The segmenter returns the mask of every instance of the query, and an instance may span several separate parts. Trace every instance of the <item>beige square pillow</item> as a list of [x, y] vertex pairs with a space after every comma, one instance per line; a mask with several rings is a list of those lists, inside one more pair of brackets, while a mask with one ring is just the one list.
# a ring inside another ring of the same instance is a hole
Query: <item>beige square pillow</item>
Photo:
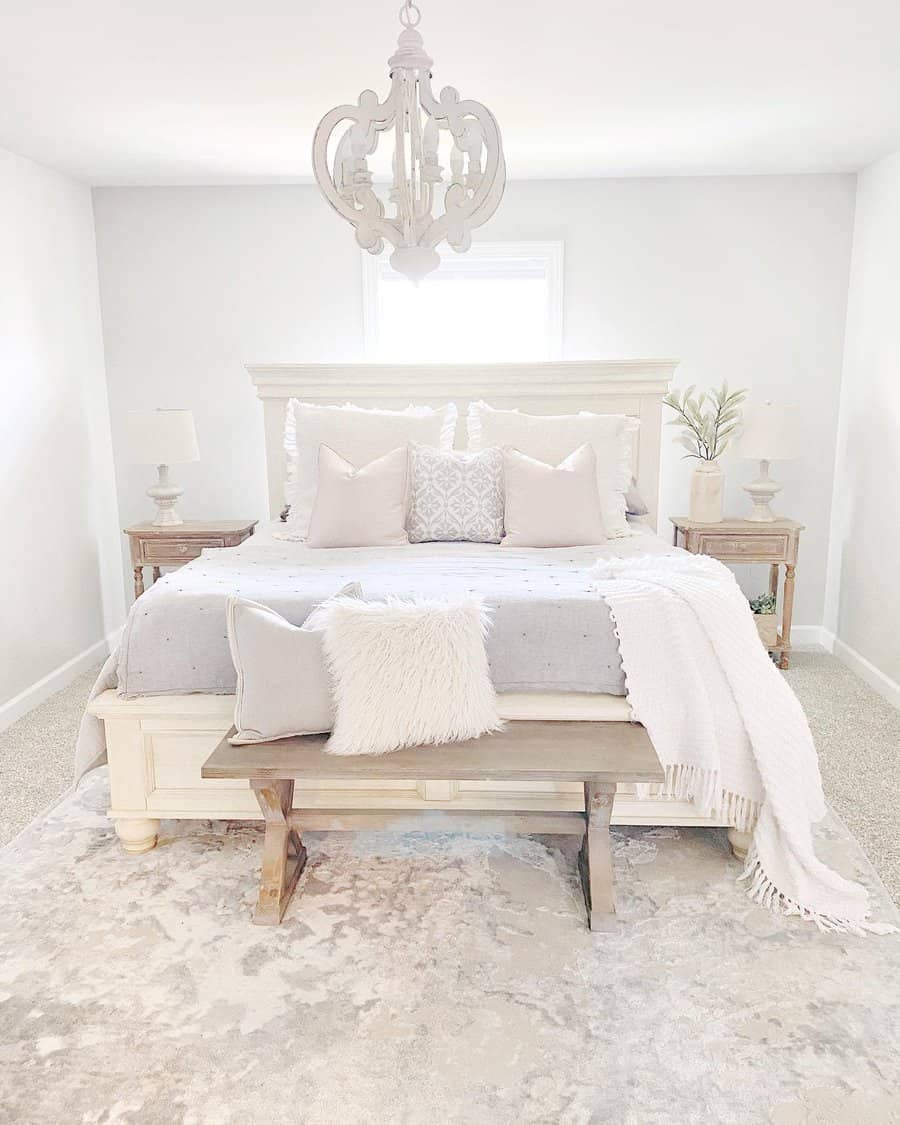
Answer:
[[504, 525], [506, 533], [501, 545], [517, 547], [566, 547], [599, 544], [606, 540], [601, 502], [597, 483], [595, 454], [591, 444], [584, 443], [557, 466], [548, 465], [511, 448], [504, 449], [505, 501]]
[[[228, 640], [237, 676], [234, 719], [236, 734], [229, 740], [236, 744], [256, 743], [297, 735], [328, 732], [332, 729], [334, 710], [331, 683], [322, 648], [324, 630], [322, 615], [330, 603], [317, 607], [300, 628], [269, 607], [237, 596], [228, 598], [226, 613]], [[341, 590], [340, 595], [347, 598], [362, 598], [362, 588], [354, 582]]]
[[409, 541], [405, 527], [407, 504], [408, 452], [406, 446], [394, 450], [358, 468], [325, 444], [319, 447], [318, 484], [307, 536], [307, 546], [318, 548], [407, 545]]

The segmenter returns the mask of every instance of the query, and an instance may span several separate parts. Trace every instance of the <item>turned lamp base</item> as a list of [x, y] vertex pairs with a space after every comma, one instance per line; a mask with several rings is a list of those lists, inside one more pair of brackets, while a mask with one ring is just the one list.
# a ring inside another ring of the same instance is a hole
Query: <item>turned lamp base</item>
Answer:
[[147, 493], [154, 501], [157, 507], [157, 516], [153, 522], [153, 526], [168, 526], [179, 525], [184, 522], [176, 509], [176, 503], [183, 494], [183, 488], [170, 479], [168, 465], [158, 465], [158, 481], [154, 485], [147, 489]]
[[769, 477], [769, 460], [760, 460], [760, 475], [756, 480], [742, 486], [749, 494], [752, 504], [751, 513], [746, 517], [749, 522], [773, 522], [778, 518], [772, 511], [770, 505], [771, 500], [783, 486]]

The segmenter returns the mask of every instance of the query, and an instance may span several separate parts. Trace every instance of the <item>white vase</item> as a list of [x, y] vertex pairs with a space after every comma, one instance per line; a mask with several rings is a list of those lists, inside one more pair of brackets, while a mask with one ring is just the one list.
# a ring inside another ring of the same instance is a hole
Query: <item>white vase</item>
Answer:
[[724, 476], [718, 464], [713, 461], [701, 461], [692, 474], [691, 483], [689, 516], [691, 521], [699, 523], [717, 523], [722, 521], [723, 511]]

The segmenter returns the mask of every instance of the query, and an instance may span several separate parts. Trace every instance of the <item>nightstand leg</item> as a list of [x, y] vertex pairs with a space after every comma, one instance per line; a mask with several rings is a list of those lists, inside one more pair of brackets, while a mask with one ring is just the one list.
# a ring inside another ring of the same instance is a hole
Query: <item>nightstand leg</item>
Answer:
[[140, 565], [139, 566], [134, 567], [134, 586], [135, 598], [139, 598], [144, 592], [143, 569]]
[[779, 575], [779, 564], [770, 564], [769, 591], [772, 596], [777, 598]]
[[783, 647], [779, 668], [788, 670], [789, 664], [789, 655], [791, 631], [791, 626], [795, 578], [795, 565], [786, 565], [784, 585], [782, 617], [782, 632], [781, 639]]
[[160, 578], [161, 572], [159, 566], [154, 566], [152, 569], [152, 580], [154, 583]]

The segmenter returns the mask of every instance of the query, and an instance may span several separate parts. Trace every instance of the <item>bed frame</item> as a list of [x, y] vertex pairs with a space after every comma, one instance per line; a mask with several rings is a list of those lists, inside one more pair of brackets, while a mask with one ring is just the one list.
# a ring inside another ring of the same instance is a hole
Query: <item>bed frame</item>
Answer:
[[[411, 403], [436, 404], [455, 401], [459, 410], [457, 445], [464, 445], [467, 403], [477, 399], [538, 414], [571, 413], [583, 409], [601, 413], [627, 413], [642, 423], [634, 449], [634, 472], [654, 528], [657, 520], [662, 401], [678, 363], [674, 359], [513, 364], [416, 366], [386, 365], [262, 365], [247, 368], [263, 407], [270, 516], [277, 517], [283, 505], [285, 470], [283, 427], [288, 398], [333, 405], [351, 401], [364, 406], [395, 408]], [[104, 721], [108, 748], [112, 818], [126, 852], [139, 853], [154, 847], [162, 819], [260, 819], [259, 808], [247, 781], [201, 778], [201, 766], [233, 723], [233, 697], [197, 694], [120, 699], [110, 690], [93, 700], [89, 709]], [[369, 810], [380, 827], [402, 822], [414, 810], [565, 812], [584, 810], [581, 786], [565, 783], [423, 780], [319, 781], [296, 786], [294, 808], [310, 810]], [[617, 796], [611, 821], [616, 824], [725, 826], [723, 821], [700, 817], [691, 802], [667, 797], [641, 798], [625, 787]], [[626, 702], [609, 697], [530, 696], [519, 700], [516, 717], [536, 719], [622, 721], [629, 717]], [[744, 851], [747, 838], [729, 833], [736, 853]]]

